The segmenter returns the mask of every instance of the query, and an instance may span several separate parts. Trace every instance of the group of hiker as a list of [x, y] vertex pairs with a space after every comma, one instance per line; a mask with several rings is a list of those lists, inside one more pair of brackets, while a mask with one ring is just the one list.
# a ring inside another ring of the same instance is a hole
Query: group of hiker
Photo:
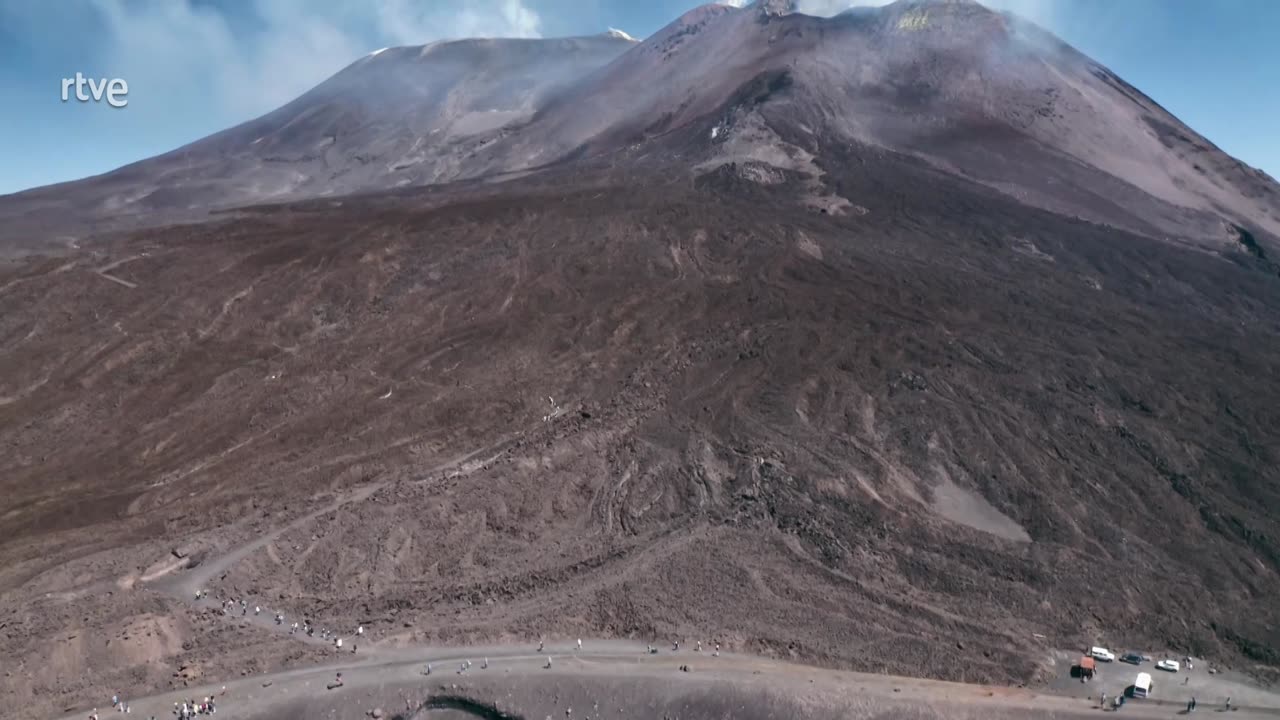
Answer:
[[194, 699], [174, 703], [174, 715], [180, 720], [189, 720], [199, 715], [212, 714], [216, 713], [216, 701], [213, 695], [203, 697], [199, 702]]
[[[651, 644], [646, 644], [646, 654], [658, 654], [658, 648]], [[714, 644], [714, 650], [711, 655], [719, 657], [721, 647], [719, 641]], [[679, 640], [673, 640], [672, 651], [677, 652], [680, 648]], [[694, 650], [697, 652], [702, 652], [702, 642], [697, 640]]]
[[[1119, 710], [1123, 705], [1125, 701], [1125, 697], [1123, 693], [1115, 695], [1112, 699], [1111, 706], [1113, 710]], [[1102, 691], [1100, 701], [1100, 705], [1104, 710], [1108, 705], [1108, 693]]]
[[[214, 696], [208, 695], [199, 700], [191, 699], [174, 703], [173, 714], [179, 720], [191, 720], [199, 715], [207, 715], [216, 713], [216, 701]], [[131, 709], [128, 703], [122, 699], [118, 692], [111, 697], [113, 710], [123, 713], [131, 713]], [[98, 711], [96, 707], [88, 716], [88, 720], [100, 720]], [[157, 720], [153, 714], [149, 720]]]
[[[301, 624], [295, 620], [289, 627], [289, 633], [293, 635], [301, 632], [308, 637], [315, 637], [318, 631], [321, 640], [332, 642], [335, 650], [342, 651], [344, 643], [343, 638], [336, 633], [325, 628], [317, 628], [304, 618]], [[251, 609], [254, 616], [262, 615], [263, 607], [256, 605], [251, 607], [245, 599], [226, 599], [221, 604], [221, 611], [224, 616], [234, 616], [238, 608], [240, 617], [247, 617]], [[285, 615], [281, 612], [274, 612], [274, 624], [283, 627], [286, 620]], [[208, 590], [198, 590], [194, 596], [197, 602], [208, 598]], [[362, 625], [355, 630], [356, 637], [363, 637], [364, 629]], [[356, 643], [352, 643], [349, 648], [353, 654], [357, 651]]]

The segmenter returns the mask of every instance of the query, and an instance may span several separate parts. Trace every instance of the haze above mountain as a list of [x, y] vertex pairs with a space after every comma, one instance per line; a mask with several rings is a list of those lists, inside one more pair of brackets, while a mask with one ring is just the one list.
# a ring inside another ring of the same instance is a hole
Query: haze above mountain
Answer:
[[905, 0], [823, 18], [796, 13], [790, 0], [768, 0], [741, 8], [716, 4], [695, 8], [641, 43], [615, 31], [592, 37], [545, 40], [462, 40], [388, 49], [366, 56], [277, 111], [162, 155], [100, 176], [0, 197], [6, 246], [48, 247], [53, 239], [76, 243], [96, 231], [198, 218], [208, 211], [261, 203], [478, 179], [494, 181], [554, 164], [640, 152], [673, 152], [660, 142], [672, 129], [705, 126], [705, 150], [725, 161], [745, 157], [795, 170], [795, 143], [779, 141], [778, 128], [798, 128], [817, 145], [804, 151], [820, 159], [823, 145], [850, 143], [915, 156], [940, 169], [976, 180], [1040, 207], [1157, 236], [1227, 247], [1240, 237], [1232, 226], [1246, 228], [1269, 247], [1280, 232], [1280, 192], [1272, 179], [1222, 152], [1133, 87], [1036, 26], [965, 0]]

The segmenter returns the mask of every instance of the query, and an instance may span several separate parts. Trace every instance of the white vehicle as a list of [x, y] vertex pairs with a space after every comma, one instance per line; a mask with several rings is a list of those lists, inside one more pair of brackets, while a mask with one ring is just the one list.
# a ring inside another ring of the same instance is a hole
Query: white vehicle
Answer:
[[1180, 665], [1178, 661], [1170, 659], [1162, 659], [1156, 663], [1156, 668], [1165, 671], [1177, 673], [1180, 669]]
[[1090, 648], [1089, 655], [1097, 660], [1105, 662], [1111, 662], [1115, 661], [1116, 657], [1114, 653], [1108, 649], [1103, 647], [1095, 646]]
[[1138, 698], [1145, 698], [1152, 694], [1153, 690], [1153, 683], [1150, 675], [1144, 672], [1138, 674], [1134, 683], [1132, 693], [1133, 697]]

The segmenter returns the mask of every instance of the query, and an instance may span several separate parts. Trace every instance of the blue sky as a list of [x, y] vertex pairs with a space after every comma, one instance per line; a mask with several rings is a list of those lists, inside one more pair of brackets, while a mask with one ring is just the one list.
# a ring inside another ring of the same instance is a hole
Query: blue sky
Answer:
[[[277, 107], [367, 52], [390, 45], [419, 44], [450, 36], [555, 36], [598, 33], [612, 26], [643, 38], [699, 2], [691, 0], [0, 0], [0, 183], [0, 193], [96, 174], [179, 146]], [[990, 0], [989, 5], [1013, 10], [1043, 25], [1122, 76], [1228, 152], [1276, 177], [1280, 172], [1280, 39], [1280, 0]], [[96, 78], [121, 77], [129, 82], [128, 107], [60, 101], [61, 79], [79, 72]], [[862, 4], [882, 4], [883, 0], [804, 0], [814, 12]]]

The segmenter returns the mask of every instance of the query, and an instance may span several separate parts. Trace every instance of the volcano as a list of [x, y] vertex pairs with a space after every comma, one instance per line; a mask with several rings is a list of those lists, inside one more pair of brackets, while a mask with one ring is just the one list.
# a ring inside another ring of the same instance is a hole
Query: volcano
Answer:
[[160, 156], [89, 179], [26, 191], [0, 200], [0, 218], [9, 230], [4, 239], [9, 245], [40, 246], [40, 237], [61, 236], [62, 244], [96, 232], [204, 217], [210, 211], [282, 199], [338, 195], [456, 178], [467, 155], [530, 117], [549, 97], [629, 49], [636, 42], [615, 32], [597, 36], [549, 40], [471, 39], [379, 50], [358, 60], [302, 96], [271, 113]]
[[[492, 181], [587, 157], [613, 155], [642, 145], [650, 152], [671, 152], [662, 137], [697, 123], [722, 144], [730, 141], [734, 124], [765, 127], [761, 153], [780, 146], [772, 136], [780, 126], [801, 129], [815, 146], [857, 146], [907, 155], [1054, 212], [1170, 239], [1231, 248], [1242, 227], [1273, 249], [1280, 232], [1280, 191], [1272, 178], [1231, 158], [1115, 74], [1034, 25], [967, 0], [899, 0], [889, 5], [820, 19], [793, 12], [791, 2], [761, 2], [742, 8], [713, 4], [696, 8], [641, 43], [616, 30], [593, 37], [549, 40], [463, 40], [371, 53], [278, 111], [166, 154], [95, 178], [20, 193], [0, 201], [10, 249], [52, 237], [74, 240], [93, 231], [197, 218], [210, 211], [260, 203], [470, 180]], [[736, 141], [722, 156], [754, 152]]]
[[[384, 51], [362, 59], [277, 112], [112, 174], [0, 198], [8, 260], [0, 268], [0, 627], [20, 663], [3, 680], [19, 708], [61, 708], [85, 692], [173, 683], [167, 662], [196, 663], [207, 678], [310, 660], [281, 637], [262, 641], [187, 607], [184, 582], [259, 598], [324, 627], [364, 626], [391, 645], [540, 637], [713, 638], [728, 648], [849, 668], [996, 683], [1048, 683], [1066, 671], [1054, 658], [1093, 645], [1143, 649], [1267, 676], [1280, 664], [1280, 282], [1277, 187], [1269, 177], [1229, 157], [1114, 74], [1035, 26], [971, 2], [903, 1], [822, 18], [795, 13], [787, 2], [699, 6], [642, 42], [614, 33], [570, 40], [462, 41]], [[116, 628], [145, 628], [161, 640], [140, 649], [100, 641]]]

